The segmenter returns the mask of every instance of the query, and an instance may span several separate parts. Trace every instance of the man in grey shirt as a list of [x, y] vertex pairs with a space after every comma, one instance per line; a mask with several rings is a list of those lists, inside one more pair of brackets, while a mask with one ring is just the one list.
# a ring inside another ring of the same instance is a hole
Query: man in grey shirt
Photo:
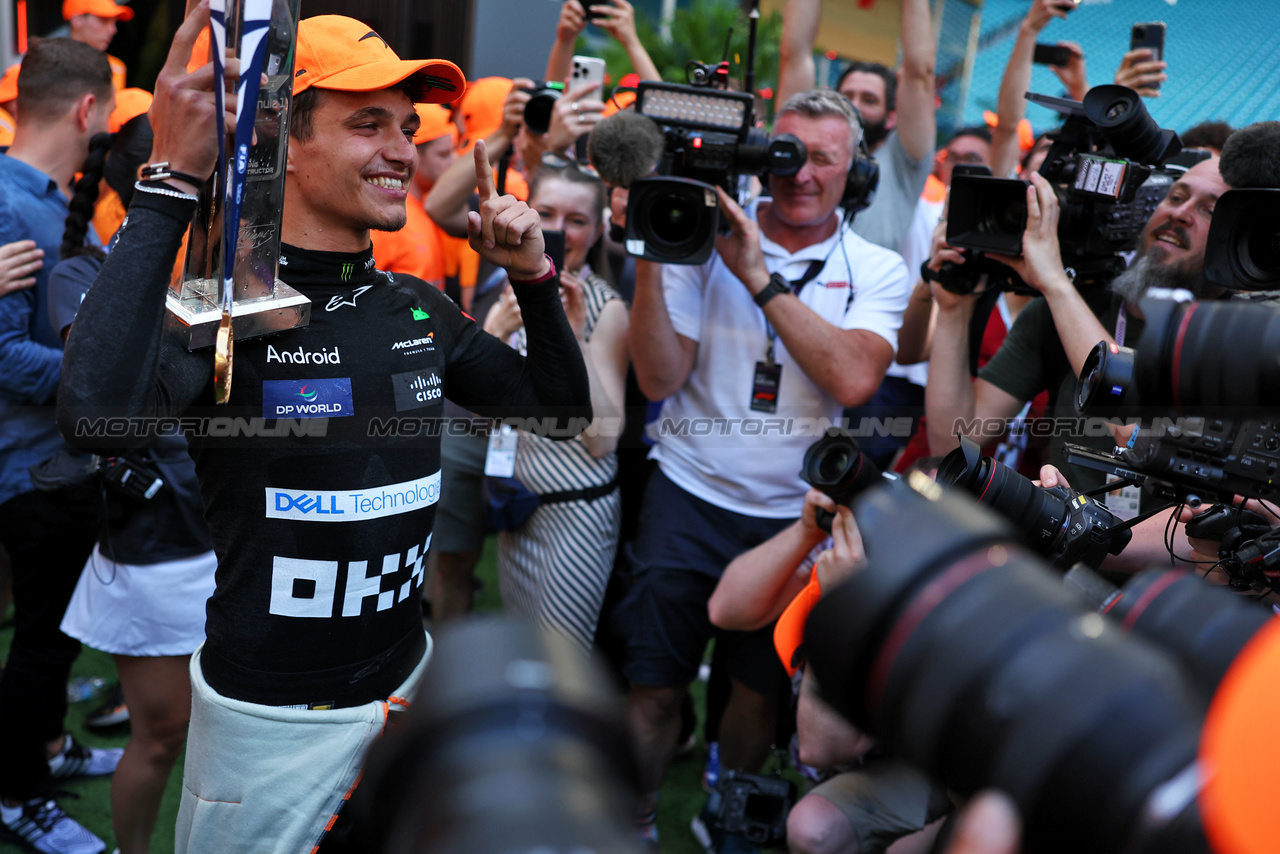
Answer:
[[[867, 143], [880, 169], [879, 188], [871, 205], [854, 219], [853, 231], [872, 242], [900, 253], [928, 175], [931, 170], [936, 136], [934, 68], [936, 51], [928, 0], [902, 0], [901, 32], [902, 64], [897, 74], [880, 63], [852, 62], [845, 70], [835, 88], [858, 108], [863, 119]], [[821, 0], [787, 0], [781, 49], [778, 104], [795, 92], [812, 88], [815, 83], [814, 47], [821, 11]]]

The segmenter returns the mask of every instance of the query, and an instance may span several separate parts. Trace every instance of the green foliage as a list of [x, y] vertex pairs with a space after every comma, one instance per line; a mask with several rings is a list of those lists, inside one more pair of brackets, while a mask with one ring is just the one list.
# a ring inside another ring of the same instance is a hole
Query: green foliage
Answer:
[[[695, 0], [689, 8], [676, 11], [672, 25], [672, 37], [669, 42], [662, 39], [651, 22], [642, 15], [637, 16], [637, 34], [666, 82], [686, 83], [686, 65], [694, 60], [713, 65], [725, 57], [725, 38], [733, 30], [728, 56], [731, 77], [740, 83], [743, 79], [749, 38], [748, 20], [736, 0]], [[755, 71], [755, 88], [776, 87], [779, 67], [779, 50], [782, 28], [782, 15], [776, 11], [761, 16], [757, 32]], [[624, 48], [611, 38], [602, 52], [611, 80], [616, 81], [633, 70]]]

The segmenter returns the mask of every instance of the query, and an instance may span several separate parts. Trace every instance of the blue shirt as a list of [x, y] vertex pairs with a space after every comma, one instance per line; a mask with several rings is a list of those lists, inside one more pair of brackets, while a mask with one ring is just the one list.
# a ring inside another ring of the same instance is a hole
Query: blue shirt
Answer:
[[5, 154], [0, 154], [0, 244], [32, 238], [45, 253], [43, 267], [35, 274], [36, 286], [0, 296], [0, 503], [32, 489], [28, 468], [47, 458], [64, 445], [55, 424], [55, 402], [63, 345], [52, 329], [47, 310], [47, 276], [57, 262], [68, 209], [68, 199], [48, 175]]

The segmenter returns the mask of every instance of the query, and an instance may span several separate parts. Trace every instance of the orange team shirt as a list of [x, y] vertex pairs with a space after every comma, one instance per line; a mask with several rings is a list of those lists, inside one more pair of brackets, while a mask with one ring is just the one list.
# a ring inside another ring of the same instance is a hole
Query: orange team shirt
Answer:
[[14, 133], [14, 121], [12, 116], [6, 111], [0, 108], [0, 146], [7, 146], [12, 144]]
[[404, 229], [392, 232], [375, 230], [371, 232], [375, 262], [378, 269], [415, 276], [431, 284], [438, 289], [443, 290], [445, 273], [445, 254], [439, 238], [441, 232], [425, 212], [421, 199], [411, 193], [406, 205], [407, 219]]

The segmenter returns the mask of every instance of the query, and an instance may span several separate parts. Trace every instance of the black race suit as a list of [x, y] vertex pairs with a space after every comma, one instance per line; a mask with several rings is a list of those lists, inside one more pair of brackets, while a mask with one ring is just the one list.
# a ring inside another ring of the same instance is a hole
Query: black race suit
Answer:
[[447, 298], [420, 280], [374, 270], [371, 250], [354, 255], [283, 248], [278, 275], [313, 301], [309, 327], [236, 343], [230, 405], [213, 407], [211, 351], [189, 352], [162, 330], [170, 271], [195, 203], [140, 191], [135, 196], [119, 241], [84, 301], [64, 356], [58, 423], [73, 443], [89, 447], [142, 443], [157, 417], [161, 432], [180, 426], [188, 436], [218, 563], [216, 592], [209, 601], [202, 673], [222, 696], [271, 705], [319, 704], [358, 705], [387, 697], [409, 674], [425, 652], [419, 601], [440, 481], [439, 423], [443, 396], [480, 414], [552, 419], [564, 439], [584, 428], [591, 417], [588, 379], [576, 340], [560, 305], [557, 279], [515, 287], [530, 342], [527, 359], [480, 329]]

